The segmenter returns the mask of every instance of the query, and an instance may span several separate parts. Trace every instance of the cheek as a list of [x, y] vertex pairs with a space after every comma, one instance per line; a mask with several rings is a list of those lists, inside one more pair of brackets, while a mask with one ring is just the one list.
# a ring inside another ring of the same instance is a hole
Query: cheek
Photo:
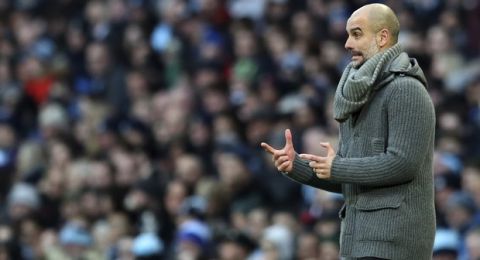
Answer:
[[369, 38], [363, 37], [362, 39], [357, 42], [357, 47], [359, 52], [360, 50], [364, 56], [367, 51], [368, 53], [368, 51], [372, 45], [373, 44], [375, 44], [375, 39], [371, 38]]
[[368, 51], [368, 44], [365, 42], [363, 42], [360, 46], [359, 44], [359, 49], [358, 49], [362, 54], [362, 56], [365, 56], [367, 51]]

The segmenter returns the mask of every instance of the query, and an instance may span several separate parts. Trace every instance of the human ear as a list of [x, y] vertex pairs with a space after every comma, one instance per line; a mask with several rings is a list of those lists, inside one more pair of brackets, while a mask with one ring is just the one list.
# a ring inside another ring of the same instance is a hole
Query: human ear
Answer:
[[380, 48], [382, 48], [386, 46], [389, 43], [390, 39], [390, 34], [388, 30], [386, 29], [381, 29], [377, 34], [377, 43]]

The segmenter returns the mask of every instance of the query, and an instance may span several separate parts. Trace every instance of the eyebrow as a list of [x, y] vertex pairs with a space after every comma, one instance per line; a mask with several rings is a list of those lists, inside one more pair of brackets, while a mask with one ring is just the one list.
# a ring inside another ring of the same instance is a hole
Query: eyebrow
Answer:
[[362, 29], [359, 27], [355, 27], [349, 30], [351, 34], [352, 33], [356, 31], [362, 32]]

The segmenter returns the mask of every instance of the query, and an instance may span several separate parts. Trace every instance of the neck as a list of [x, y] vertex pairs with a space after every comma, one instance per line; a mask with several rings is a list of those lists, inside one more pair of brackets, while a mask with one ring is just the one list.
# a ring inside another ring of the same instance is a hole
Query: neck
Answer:
[[387, 44], [383, 45], [385, 46], [380, 46], [380, 52], [382, 52], [394, 46], [395, 44], [396, 43], [391, 44], [393, 43], [389, 43]]

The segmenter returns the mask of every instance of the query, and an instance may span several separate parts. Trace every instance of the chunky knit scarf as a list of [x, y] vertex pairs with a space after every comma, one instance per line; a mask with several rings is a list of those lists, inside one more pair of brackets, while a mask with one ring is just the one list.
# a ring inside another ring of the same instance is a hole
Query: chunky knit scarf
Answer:
[[333, 106], [334, 117], [337, 121], [342, 122], [346, 120], [352, 114], [360, 110], [369, 100], [373, 92], [378, 87], [377, 83], [382, 79], [382, 76], [385, 66], [389, 64], [393, 58], [397, 57], [403, 50], [399, 44], [397, 44], [387, 50], [376, 54], [361, 65], [358, 70], [352, 67], [352, 62], [347, 66], [343, 73], [337, 88], [334, 99]]

